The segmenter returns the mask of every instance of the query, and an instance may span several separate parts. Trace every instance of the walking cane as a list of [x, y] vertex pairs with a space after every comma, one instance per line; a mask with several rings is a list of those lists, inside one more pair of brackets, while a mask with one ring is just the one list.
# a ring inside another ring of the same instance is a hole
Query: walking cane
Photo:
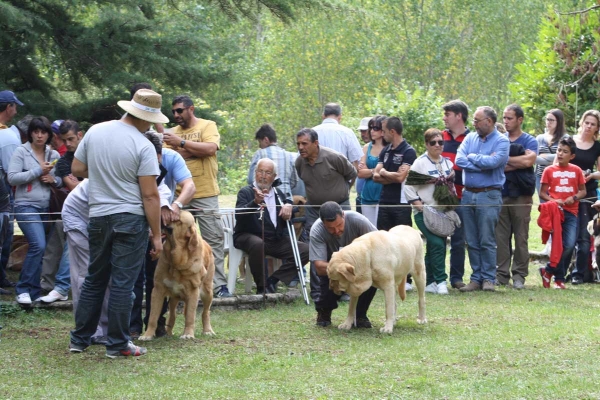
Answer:
[[[297, 241], [295, 231], [291, 222], [291, 220], [287, 220], [287, 226], [293, 252], [295, 262], [299, 278], [299, 282], [301, 286], [301, 289], [305, 303], [308, 305], [310, 304], [309, 299], [306, 283], [302, 267], [302, 264]], [[275, 188], [275, 193], [279, 201], [282, 206], [285, 204], [280, 197]]]

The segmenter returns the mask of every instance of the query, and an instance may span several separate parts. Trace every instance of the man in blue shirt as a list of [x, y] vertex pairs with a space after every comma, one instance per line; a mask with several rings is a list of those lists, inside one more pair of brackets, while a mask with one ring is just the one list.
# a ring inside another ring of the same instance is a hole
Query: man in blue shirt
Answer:
[[502, 195], [501, 190], [505, 180], [504, 170], [508, 160], [509, 148], [509, 141], [507, 137], [499, 133], [496, 129], [497, 113], [490, 107], [484, 106], [477, 109], [473, 117], [473, 124], [476, 130], [468, 135], [458, 149], [456, 160], [456, 164], [463, 169], [463, 182], [465, 186], [461, 203], [463, 210], [463, 221], [468, 247], [469, 260], [473, 271], [470, 283], [459, 289], [463, 292], [471, 292], [477, 290], [495, 291], [494, 283], [496, 274], [496, 244], [495, 229], [497, 224], [502, 203]]
[[[496, 229], [497, 253], [497, 283], [501, 285], [508, 285], [511, 278], [515, 289], [523, 289], [525, 280], [528, 275], [529, 258], [528, 241], [529, 225], [531, 218], [532, 196], [535, 189], [535, 174], [533, 168], [538, 152], [538, 142], [533, 136], [522, 131], [521, 127], [524, 119], [523, 109], [519, 105], [513, 104], [506, 107], [503, 114], [503, 120], [510, 143], [510, 149], [508, 161], [505, 169], [506, 181], [503, 187], [502, 194], [503, 204]], [[514, 255], [512, 249], [512, 241], [514, 235]]]

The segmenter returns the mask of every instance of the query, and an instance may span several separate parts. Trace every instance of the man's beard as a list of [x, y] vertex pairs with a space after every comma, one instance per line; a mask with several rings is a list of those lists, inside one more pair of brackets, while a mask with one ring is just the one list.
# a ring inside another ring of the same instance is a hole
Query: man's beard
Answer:
[[261, 190], [269, 190], [269, 192], [271, 188], [271, 184], [261, 183], [260, 183], [255, 180], [254, 181], [254, 186], [255, 186]]

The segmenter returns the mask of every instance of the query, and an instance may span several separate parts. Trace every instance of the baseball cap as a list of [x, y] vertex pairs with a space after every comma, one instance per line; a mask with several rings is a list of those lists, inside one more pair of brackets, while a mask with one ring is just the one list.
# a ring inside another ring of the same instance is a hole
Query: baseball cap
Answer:
[[6, 90], [4, 91], [0, 91], [0, 103], [15, 103], [21, 106], [25, 105], [20, 101], [18, 99], [15, 94], [11, 91]]
[[359, 125], [358, 130], [368, 130], [368, 124], [372, 117], [366, 117], [362, 119]]
[[65, 120], [56, 120], [51, 124], [51, 128], [52, 130], [55, 134], [59, 134], [59, 130], [60, 126], [64, 121]]

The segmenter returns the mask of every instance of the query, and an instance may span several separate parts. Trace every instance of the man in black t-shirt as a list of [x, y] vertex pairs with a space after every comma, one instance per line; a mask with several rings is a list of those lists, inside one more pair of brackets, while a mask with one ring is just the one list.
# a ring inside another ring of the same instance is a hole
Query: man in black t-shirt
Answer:
[[416, 159], [416, 151], [402, 138], [403, 126], [401, 120], [396, 117], [389, 117], [382, 122], [384, 138], [389, 144], [381, 151], [373, 179], [376, 182], [383, 184], [379, 205], [377, 224], [378, 230], [388, 230], [397, 225], [405, 225], [412, 226], [411, 209], [404, 196], [403, 185], [411, 165]]

